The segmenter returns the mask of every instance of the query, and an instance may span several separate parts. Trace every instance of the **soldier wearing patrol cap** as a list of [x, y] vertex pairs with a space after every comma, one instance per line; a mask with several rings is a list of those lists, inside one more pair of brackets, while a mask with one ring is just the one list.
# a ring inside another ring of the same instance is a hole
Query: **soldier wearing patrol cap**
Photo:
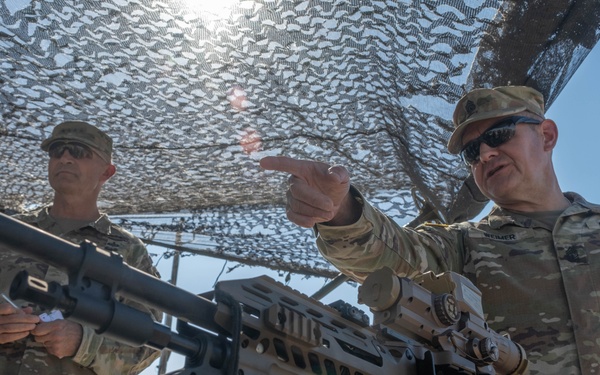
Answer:
[[49, 151], [50, 147], [58, 142], [84, 145], [92, 149], [105, 161], [110, 163], [112, 159], [112, 149], [113, 141], [108, 135], [94, 126], [82, 121], [66, 121], [55, 127], [52, 132], [51, 137], [43, 141], [41, 145], [42, 150]]
[[[53, 203], [33, 212], [16, 216], [21, 220], [76, 244], [88, 240], [96, 244], [98, 248], [116, 252], [122, 255], [126, 263], [148, 273], [159, 276], [142, 242], [131, 234], [111, 222], [106, 214], [100, 213], [97, 202], [101, 187], [115, 174], [116, 169], [112, 162], [112, 139], [105, 133], [88, 123], [80, 121], [66, 121], [55, 127], [50, 137], [42, 142], [41, 148], [49, 153], [48, 178], [54, 193]], [[42, 322], [39, 316], [42, 312], [37, 305], [15, 310], [9, 303], [0, 303], [0, 375], [29, 374], [62, 375], [89, 375], [138, 374], [160, 355], [159, 351], [143, 347], [131, 347], [96, 334], [93, 329], [68, 320]], [[14, 275], [22, 270], [27, 270], [31, 276], [65, 285], [68, 281], [67, 275], [58, 270], [9, 251], [0, 251], [0, 290], [6, 294]], [[154, 315], [154, 320], [161, 321], [162, 313], [137, 304], [136, 308], [145, 310]], [[26, 301], [16, 301], [18, 306], [23, 306]]]
[[392, 220], [378, 211], [351, 185], [348, 171], [343, 166], [331, 166], [324, 163], [280, 157], [267, 157], [261, 160], [262, 168], [290, 173], [287, 210], [288, 220], [304, 227], [313, 227], [317, 235], [317, 244], [322, 255], [348, 276], [362, 282], [370, 272], [384, 266], [392, 267], [399, 276], [413, 277], [428, 270], [438, 273], [450, 270], [466, 275], [482, 292], [483, 310], [492, 329], [510, 334], [512, 340], [524, 347], [530, 362], [529, 373], [535, 375], [591, 374], [600, 372], [600, 206], [588, 202], [578, 194], [561, 190], [552, 163], [552, 153], [558, 138], [557, 125], [545, 116], [543, 95], [531, 88], [520, 85], [472, 90], [459, 100], [453, 115], [455, 129], [448, 142], [449, 152], [459, 155], [471, 171], [478, 188], [496, 204], [489, 214], [477, 223], [465, 222], [446, 225], [425, 224], [415, 228], [400, 227]]

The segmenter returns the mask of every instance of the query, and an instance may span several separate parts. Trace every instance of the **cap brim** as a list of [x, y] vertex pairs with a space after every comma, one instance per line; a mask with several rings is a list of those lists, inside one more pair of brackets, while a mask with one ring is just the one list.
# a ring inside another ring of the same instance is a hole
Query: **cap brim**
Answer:
[[41, 144], [41, 150], [48, 152], [49, 148], [53, 143], [61, 141], [64, 142], [77, 142], [85, 145], [89, 147], [96, 153], [105, 161], [111, 163], [111, 158], [107, 155], [101, 151], [92, 144], [86, 141], [81, 139], [69, 138], [50, 138], [45, 140]]

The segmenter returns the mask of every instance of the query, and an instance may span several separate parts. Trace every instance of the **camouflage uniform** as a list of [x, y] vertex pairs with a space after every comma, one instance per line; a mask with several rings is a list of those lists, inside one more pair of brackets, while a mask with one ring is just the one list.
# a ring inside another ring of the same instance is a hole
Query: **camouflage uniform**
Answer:
[[[159, 351], [144, 347], [132, 347], [97, 335], [91, 328], [83, 326], [83, 337], [79, 348], [74, 357], [59, 359], [53, 355], [49, 355], [42, 344], [36, 342], [30, 337], [11, 343], [0, 345], [0, 375], [10, 375], [42, 374], [47, 375], [92, 375], [137, 374], [147, 367], [160, 355]], [[103, 215], [93, 223], [68, 233], [61, 233], [60, 225], [49, 215], [47, 207], [30, 214], [17, 216], [17, 218], [50, 233], [77, 244], [86, 239], [92, 241], [100, 248], [121, 254], [128, 265], [159, 277], [145, 248], [141, 241], [126, 231], [111, 223], [107, 216]], [[2, 249], [0, 253], [0, 289], [6, 293], [15, 274], [25, 268], [32, 276], [49, 281], [56, 281], [62, 284], [67, 284], [68, 280], [67, 276], [57, 269], [38, 262], [25, 256]], [[131, 301], [127, 304], [143, 311], [151, 312], [157, 322], [162, 320], [162, 314]], [[34, 313], [41, 314], [40, 308], [34, 305]], [[16, 301], [20, 305], [26, 305], [26, 301]]]
[[385, 266], [395, 269], [397, 274], [411, 277], [428, 270], [438, 273], [450, 270], [464, 274], [482, 291], [484, 312], [491, 327], [499, 332], [508, 332], [512, 339], [523, 346], [530, 360], [530, 373], [543, 375], [600, 374], [600, 206], [589, 203], [575, 193], [564, 194], [572, 203], [560, 216], [553, 228], [533, 219], [503, 210], [497, 206], [477, 224], [467, 222], [450, 225], [422, 225], [415, 229], [400, 227], [366, 202], [353, 187], [351, 192], [363, 206], [363, 215], [355, 224], [338, 227], [317, 225], [317, 244], [323, 256], [350, 277], [362, 282], [368, 273]]

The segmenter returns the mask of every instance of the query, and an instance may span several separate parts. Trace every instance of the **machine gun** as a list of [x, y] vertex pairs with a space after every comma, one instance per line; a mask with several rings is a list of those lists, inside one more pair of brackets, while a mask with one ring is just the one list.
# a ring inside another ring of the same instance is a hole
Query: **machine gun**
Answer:
[[[359, 301], [368, 305], [374, 315], [375, 325], [371, 326], [365, 313], [342, 301], [329, 305], [325, 305], [265, 276], [249, 279], [218, 282], [210, 298], [190, 293], [127, 265], [118, 254], [98, 249], [89, 241], [77, 246], [0, 213], [0, 243], [15, 251], [62, 270], [69, 276], [68, 286], [37, 279], [23, 271], [14, 278], [10, 288], [10, 298], [31, 301], [44, 308], [61, 310], [66, 318], [91, 327], [99, 334], [130, 345], [172, 350], [186, 357], [185, 367], [172, 375], [215, 374], [246, 375], [269, 374], [281, 375], [304, 374], [351, 375], [385, 374], [428, 375], [439, 374], [524, 374], [528, 364], [524, 351], [518, 344], [488, 328], [483, 318], [480, 291], [465, 278], [452, 272], [438, 277], [428, 273], [416, 281], [398, 277], [385, 268], [370, 275], [359, 289]], [[154, 321], [150, 315], [120, 302], [119, 296], [160, 310], [177, 318], [176, 331]]]

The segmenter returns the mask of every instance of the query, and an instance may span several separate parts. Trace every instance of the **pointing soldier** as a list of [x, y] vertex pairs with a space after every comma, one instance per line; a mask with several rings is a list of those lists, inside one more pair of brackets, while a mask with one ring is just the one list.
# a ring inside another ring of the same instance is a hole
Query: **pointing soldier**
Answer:
[[508, 332], [513, 340], [523, 346], [528, 355], [530, 374], [589, 374], [600, 371], [600, 206], [587, 202], [579, 194], [561, 191], [552, 163], [552, 153], [558, 138], [557, 124], [545, 117], [543, 96], [536, 90], [521, 86], [505, 86], [492, 89], [476, 89], [466, 94], [457, 104], [453, 118], [455, 129], [448, 143], [449, 152], [459, 155], [470, 169], [481, 192], [496, 203], [491, 212], [478, 223], [465, 222], [448, 225], [425, 224], [416, 228], [400, 227], [389, 218], [374, 208], [350, 182], [349, 174], [345, 167], [283, 157], [267, 157], [261, 160], [262, 168], [290, 173], [287, 206], [287, 219], [301, 226], [315, 229], [318, 247], [323, 256], [347, 275], [360, 282], [371, 272], [385, 266], [391, 267], [398, 275], [412, 277], [430, 270], [437, 273], [452, 270], [470, 278], [482, 292], [484, 310], [491, 328], [499, 332]]

